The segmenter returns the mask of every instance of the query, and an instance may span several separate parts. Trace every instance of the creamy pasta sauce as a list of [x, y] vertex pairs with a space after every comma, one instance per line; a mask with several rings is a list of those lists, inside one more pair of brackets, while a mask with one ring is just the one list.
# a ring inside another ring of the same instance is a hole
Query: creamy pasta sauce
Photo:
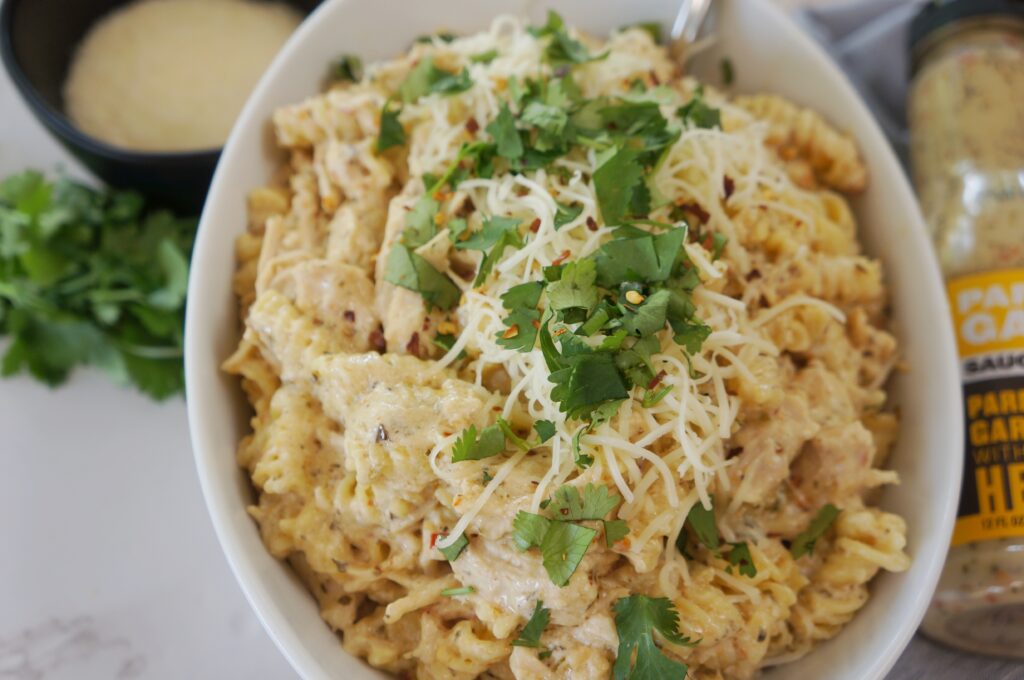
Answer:
[[883, 386], [899, 354], [885, 323], [886, 294], [880, 263], [862, 254], [844, 192], [860, 192], [868, 179], [854, 142], [812, 112], [770, 95], [732, 99], [679, 75], [663, 49], [638, 28], [615, 33], [604, 43], [557, 26], [533, 32], [516, 19], [503, 16], [478, 35], [419, 43], [398, 59], [369, 66], [365, 78], [276, 111], [277, 142], [289, 154], [284, 183], [254, 190], [235, 283], [246, 325], [243, 340], [224, 368], [240, 377], [255, 414], [238, 454], [259, 494], [251, 511], [271, 552], [297, 568], [347, 650], [386, 671], [422, 678], [601, 678], [643, 662], [697, 678], [750, 678], [762, 667], [791, 661], [837, 633], [868, 599], [868, 584], [879, 570], [906, 570], [905, 523], [868, 502], [869, 492], [898, 478], [883, 466], [898, 429]]

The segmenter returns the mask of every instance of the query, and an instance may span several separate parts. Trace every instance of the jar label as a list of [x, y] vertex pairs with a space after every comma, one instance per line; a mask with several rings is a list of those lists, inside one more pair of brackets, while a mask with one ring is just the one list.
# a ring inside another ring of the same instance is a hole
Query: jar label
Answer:
[[1024, 268], [970, 275], [951, 279], [947, 285], [961, 360], [966, 432], [964, 479], [952, 544], [957, 545], [978, 541], [1024, 535]]

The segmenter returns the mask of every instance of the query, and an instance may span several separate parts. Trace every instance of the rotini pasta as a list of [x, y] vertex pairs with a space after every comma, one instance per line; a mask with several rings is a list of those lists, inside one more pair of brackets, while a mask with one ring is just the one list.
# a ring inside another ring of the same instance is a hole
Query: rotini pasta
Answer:
[[864, 603], [874, 574], [908, 568], [903, 520], [865, 504], [869, 491], [898, 479], [880, 467], [897, 434], [896, 417], [885, 408], [885, 381], [897, 359], [897, 344], [885, 328], [886, 293], [880, 263], [860, 253], [853, 214], [840, 192], [863, 189], [867, 177], [854, 143], [812, 113], [771, 96], [736, 100], [679, 76], [663, 49], [640, 29], [619, 31], [603, 44], [556, 22], [532, 31], [512, 17], [500, 17], [482, 34], [419, 43], [397, 60], [370, 66], [366, 77], [278, 111], [273, 118], [278, 144], [291, 155], [279, 184], [253, 191], [248, 232], [238, 241], [235, 287], [246, 328], [240, 345], [223, 367], [240, 378], [255, 414], [237, 455], [259, 494], [251, 512], [271, 553], [292, 563], [348, 651], [389, 672], [416, 678], [602, 678], [633, 658], [625, 621], [637, 601], [679, 617], [639, 651], [701, 679], [750, 678], [762, 667], [795, 659], [839, 631]]

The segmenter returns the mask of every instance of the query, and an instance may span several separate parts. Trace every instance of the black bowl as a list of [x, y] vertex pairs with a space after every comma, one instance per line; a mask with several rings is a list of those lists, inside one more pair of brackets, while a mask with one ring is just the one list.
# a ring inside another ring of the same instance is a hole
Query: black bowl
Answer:
[[[129, 0], [4, 0], [0, 12], [0, 55], [14, 83], [36, 117], [55, 137], [58, 141], [98, 176], [113, 187], [137, 189], [154, 203], [186, 212], [199, 212], [220, 153], [220, 148], [190, 152], [137, 152], [109, 145], [77, 129], [64, 113], [62, 90], [75, 49], [92, 24], [116, 7], [126, 4]], [[306, 14], [314, 9], [320, 0], [287, 0]]]

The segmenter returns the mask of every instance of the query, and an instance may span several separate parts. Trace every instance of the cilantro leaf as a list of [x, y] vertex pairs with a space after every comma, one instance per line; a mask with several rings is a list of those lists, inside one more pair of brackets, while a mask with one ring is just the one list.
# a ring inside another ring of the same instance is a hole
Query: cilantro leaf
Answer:
[[552, 521], [540, 515], [523, 511], [519, 511], [513, 521], [513, 538], [518, 548], [522, 551], [535, 547], [539, 547], [542, 543], [545, 535]]
[[517, 434], [512, 427], [510, 423], [503, 418], [499, 417], [497, 423], [507, 440], [522, 451], [528, 451], [531, 447], [531, 445]]
[[397, 146], [404, 146], [406, 143], [406, 137], [404, 129], [399, 120], [401, 109], [390, 110], [389, 103], [385, 103], [381, 110], [379, 125], [380, 131], [377, 139], [376, 150], [380, 153], [390, 148]]
[[411, 210], [405, 214], [405, 228], [402, 234], [402, 243], [412, 248], [416, 248], [425, 244], [431, 240], [437, 232], [437, 227], [435, 219], [440, 207], [440, 203], [428, 193], [418, 199]]
[[629, 532], [628, 524], [623, 520], [617, 519], [615, 520], [607, 520], [603, 522], [605, 534], [606, 546], [610, 548], [617, 542], [625, 538]]
[[691, 100], [677, 110], [677, 114], [679, 118], [697, 128], [709, 129], [716, 128], [721, 128], [721, 119], [720, 110], [711, 107], [706, 104], [703, 99], [702, 92], [698, 91]]
[[705, 508], [700, 499], [694, 504], [687, 515], [686, 522], [694, 531], [699, 541], [710, 550], [717, 551], [720, 544], [719, 535], [715, 521], [714, 508], [714, 501], [712, 497], [710, 508]]
[[684, 346], [688, 354], [696, 354], [700, 351], [704, 341], [709, 337], [712, 331], [710, 327], [701, 321], [694, 320], [689, 322], [673, 323], [674, 339], [676, 343]]
[[554, 437], [557, 431], [556, 426], [553, 422], [546, 420], [536, 420], [533, 427], [539, 438], [539, 443], [542, 444], [548, 441]]
[[[433, 344], [445, 353], [449, 352], [454, 346], [457, 339], [455, 335], [442, 333], [439, 333], [432, 338]], [[461, 350], [456, 359], [462, 359], [467, 356], [465, 350]]]
[[640, 151], [630, 148], [620, 148], [605, 159], [593, 174], [593, 181], [602, 217], [607, 225], [619, 224], [629, 211], [634, 195], [643, 184], [643, 169], [638, 160]]
[[544, 566], [553, 583], [561, 587], [566, 585], [582, 560], [587, 550], [597, 533], [594, 529], [569, 522], [551, 522], [540, 546]]
[[540, 641], [540, 637], [550, 621], [550, 610], [544, 607], [542, 601], [538, 601], [535, 606], [534, 612], [515, 640], [511, 644], [514, 646], [519, 646], [537, 648], [541, 646]]
[[468, 540], [464, 534], [460, 534], [456, 540], [450, 545], [444, 548], [438, 547], [440, 551], [449, 562], [455, 561], [469, 544]]
[[640, 306], [634, 311], [629, 311], [623, 316], [622, 323], [628, 333], [638, 336], [648, 336], [661, 330], [665, 327], [670, 296], [670, 291], [661, 289], [645, 298]]
[[485, 251], [496, 246], [505, 233], [516, 230], [521, 223], [519, 219], [501, 216], [485, 217], [481, 229], [471, 233], [469, 237], [457, 243], [455, 247], [460, 250], [472, 250]]
[[449, 94], [461, 92], [470, 88], [472, 84], [465, 69], [458, 73], [453, 73], [437, 68], [431, 56], [425, 56], [414, 67], [399, 86], [399, 93], [404, 103], [411, 103], [430, 93]]
[[505, 436], [500, 425], [496, 424], [483, 428], [478, 437], [476, 425], [472, 425], [464, 430], [453, 446], [452, 462], [460, 462], [468, 460], [479, 460], [495, 456], [503, 452], [506, 446]]
[[503, 306], [511, 312], [503, 321], [508, 331], [498, 333], [498, 344], [503, 347], [523, 352], [531, 351], [535, 344], [539, 326], [540, 312], [536, 308], [543, 289], [543, 282], [530, 282], [512, 287], [502, 295]]
[[545, 55], [549, 62], [556, 64], [580, 64], [589, 61], [604, 58], [607, 54], [592, 56], [583, 44], [569, 36], [562, 17], [552, 10], [549, 9], [546, 24], [538, 28], [533, 27], [529, 29], [530, 33], [536, 37], [550, 36], [551, 40], [545, 50]]
[[641, 404], [643, 408], [650, 408], [654, 406], [664, 399], [672, 390], [672, 385], [665, 385], [658, 390], [653, 392], [650, 390], [645, 391]]
[[524, 148], [512, 114], [507, 105], [503, 104], [498, 114], [492, 122], [486, 126], [486, 130], [493, 138], [497, 146], [497, 155], [510, 160], [516, 160], [523, 156]]
[[396, 244], [390, 252], [385, 271], [385, 280], [393, 284], [419, 293], [428, 304], [443, 309], [450, 309], [456, 305], [461, 296], [461, 291], [447, 276], [436, 269], [425, 259], [402, 244]]
[[353, 82], [357, 82], [362, 78], [363, 72], [363, 62], [358, 56], [347, 54], [341, 56], [332, 68], [332, 74], [335, 80]]
[[579, 308], [589, 311], [598, 303], [599, 295], [595, 283], [597, 274], [595, 262], [591, 258], [569, 262], [563, 269], [559, 280], [550, 284], [547, 288], [548, 301], [554, 310], [564, 310], [574, 308]]
[[557, 203], [557, 208], [554, 220], [554, 227], [556, 231], [562, 227], [570, 223], [579, 217], [583, 210], [583, 206], [579, 204], [567, 205], [561, 203]]
[[470, 56], [470, 63], [483, 63], [485, 64], [489, 63], [499, 56], [499, 52], [495, 49], [491, 49], [481, 53]]
[[570, 520], [602, 520], [609, 513], [615, 509], [622, 500], [620, 496], [611, 492], [608, 487], [591, 484], [587, 484], [581, 493], [579, 488], [569, 485], [561, 486], [553, 495], [548, 510], [557, 519], [565, 521]]
[[827, 504], [819, 510], [806, 529], [793, 540], [790, 550], [794, 558], [799, 558], [804, 555], [812, 553], [817, 541], [829, 528], [841, 512], [837, 507], [831, 504]]
[[667, 678], [685, 678], [688, 669], [686, 665], [670, 659], [655, 645], [654, 634], [656, 630], [666, 641], [679, 645], [690, 646], [694, 644], [688, 638], [681, 635], [678, 629], [680, 616], [669, 598], [656, 598], [635, 594], [616, 601], [613, 606], [616, 629], [620, 639], [613, 671], [613, 680], [661, 680]]
[[757, 575], [757, 570], [752, 558], [748, 544], [746, 542], [730, 543], [731, 548], [727, 555], [730, 565], [737, 567], [739, 574], [752, 578]]

